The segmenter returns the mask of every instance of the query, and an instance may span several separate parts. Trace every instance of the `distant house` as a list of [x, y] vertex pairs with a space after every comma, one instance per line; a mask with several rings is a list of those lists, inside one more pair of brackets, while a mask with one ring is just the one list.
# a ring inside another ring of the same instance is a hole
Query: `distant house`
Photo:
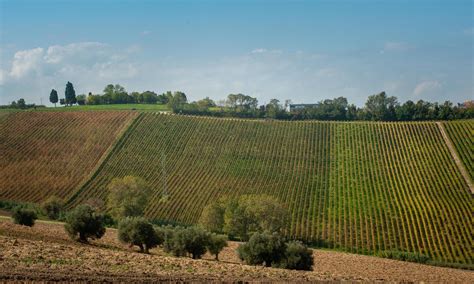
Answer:
[[318, 105], [316, 104], [290, 104], [289, 106], [289, 110], [290, 112], [304, 109], [316, 107]]

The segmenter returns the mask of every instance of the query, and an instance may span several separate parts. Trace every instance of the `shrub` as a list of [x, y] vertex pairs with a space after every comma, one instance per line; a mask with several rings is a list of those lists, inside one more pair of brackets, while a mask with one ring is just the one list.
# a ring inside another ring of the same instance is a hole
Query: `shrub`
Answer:
[[46, 201], [42, 203], [42, 208], [43, 212], [49, 219], [56, 220], [59, 218], [63, 210], [63, 204], [62, 200], [57, 197], [53, 196], [49, 197]]
[[215, 259], [218, 260], [218, 256], [219, 254], [223, 249], [223, 248], [227, 246], [227, 236], [223, 235], [211, 234], [209, 238], [209, 243], [208, 241], [207, 249], [211, 254], [215, 255]]
[[96, 238], [101, 238], [105, 232], [105, 228], [103, 222], [103, 218], [101, 214], [97, 214], [93, 208], [87, 205], [80, 205], [66, 215], [66, 220], [65, 229], [69, 235], [73, 239], [77, 239], [82, 242], [87, 242], [89, 238], [95, 239]]
[[[175, 231], [180, 229], [182, 228], [178, 227], [175, 228], [169, 225], [168, 226], [158, 227], [156, 230], [158, 234], [163, 236], [164, 241], [163, 244], [163, 248], [165, 252], [172, 253], [174, 254], [173, 250], [174, 246], [174, 239]], [[176, 255], [179, 256], [181, 255]]]
[[313, 257], [312, 251], [305, 246], [302, 242], [298, 241], [291, 241], [287, 243], [286, 248], [285, 255], [281, 262], [276, 266], [281, 268], [301, 270], [312, 270], [312, 266], [314, 262]]
[[17, 207], [13, 209], [12, 213], [12, 217], [15, 224], [25, 225], [26, 226], [30, 226], [30, 227], [34, 225], [36, 218], [37, 220], [37, 215], [35, 211], [31, 209], [19, 207]]
[[163, 243], [163, 239], [154, 229], [151, 223], [150, 223], [145, 219], [141, 217], [129, 217], [124, 219], [119, 223], [118, 230], [118, 236], [119, 240], [123, 242], [128, 244], [137, 246], [140, 248], [140, 252], [148, 253], [150, 248], [152, 248]]
[[279, 264], [282, 258], [284, 257], [286, 249], [286, 245], [283, 237], [282, 237], [277, 233], [273, 233], [266, 232], [262, 233], [254, 233], [250, 238], [248, 242], [243, 244], [238, 247], [237, 251], [240, 259], [251, 265], [264, 265], [268, 267]]

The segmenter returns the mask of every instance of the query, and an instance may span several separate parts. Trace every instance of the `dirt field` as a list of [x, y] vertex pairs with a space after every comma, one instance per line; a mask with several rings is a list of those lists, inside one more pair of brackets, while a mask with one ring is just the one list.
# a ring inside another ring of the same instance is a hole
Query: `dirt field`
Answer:
[[10, 220], [3, 218], [0, 222], [0, 280], [69, 281], [135, 282], [168, 281], [174, 282], [191, 281], [220, 281], [231, 282], [238, 281], [251, 282], [284, 281], [294, 282], [317, 281], [379, 281], [412, 282], [474, 282], [474, 272], [454, 269], [437, 267], [378, 258], [337, 252], [314, 250], [315, 263], [314, 271], [306, 272], [242, 265], [234, 251], [238, 244], [233, 242], [221, 253], [219, 262], [213, 260], [211, 256], [207, 256], [202, 260], [194, 260], [187, 258], [176, 258], [167, 255], [159, 249], [152, 250], [150, 255], [133, 252], [116, 240], [116, 231], [109, 229], [103, 238], [88, 245], [76, 243], [69, 240], [63, 229], [63, 224], [39, 222], [32, 228], [12, 224]]

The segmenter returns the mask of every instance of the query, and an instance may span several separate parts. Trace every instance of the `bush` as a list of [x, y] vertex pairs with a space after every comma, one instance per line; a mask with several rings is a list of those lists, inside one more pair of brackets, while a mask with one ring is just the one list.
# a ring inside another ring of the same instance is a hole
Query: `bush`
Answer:
[[158, 227], [156, 230], [157, 234], [162, 235], [164, 240], [163, 245], [164, 252], [173, 253], [174, 243], [174, 239], [175, 231], [180, 229], [180, 227], [175, 228], [169, 225], [168, 226]]
[[123, 242], [128, 244], [137, 246], [140, 248], [140, 252], [148, 253], [150, 248], [152, 248], [163, 243], [163, 239], [161, 235], [157, 234], [152, 225], [145, 219], [141, 217], [129, 217], [124, 219], [119, 223], [118, 230], [118, 236], [119, 240]]
[[95, 239], [96, 238], [101, 238], [105, 232], [105, 228], [103, 222], [103, 217], [101, 214], [97, 214], [93, 208], [88, 205], [80, 205], [66, 215], [66, 220], [65, 229], [69, 235], [73, 239], [77, 239], [82, 242], [87, 242], [89, 238]]
[[207, 249], [211, 254], [215, 255], [215, 259], [219, 261], [218, 257], [219, 253], [223, 250], [223, 248], [227, 246], [227, 236], [223, 235], [211, 234], [209, 238], [209, 243], [208, 241]]
[[240, 259], [251, 265], [264, 265], [268, 267], [274, 265], [278, 265], [284, 256], [286, 249], [286, 245], [283, 237], [282, 237], [277, 233], [273, 233], [266, 232], [262, 233], [254, 233], [250, 238], [248, 242], [243, 244], [238, 247], [237, 251]]
[[287, 243], [286, 248], [284, 259], [276, 266], [280, 268], [292, 269], [301, 270], [312, 270], [313, 263], [314, 263], [312, 251], [305, 246], [302, 242], [298, 241], [291, 241]]
[[31, 209], [19, 207], [17, 207], [13, 209], [12, 213], [12, 217], [15, 224], [25, 225], [26, 226], [30, 226], [30, 227], [34, 225], [36, 218], [37, 220], [37, 215], [35, 211]]
[[63, 210], [63, 204], [62, 200], [54, 196], [52, 196], [42, 203], [42, 210], [43, 212], [49, 219], [56, 220], [59, 218]]

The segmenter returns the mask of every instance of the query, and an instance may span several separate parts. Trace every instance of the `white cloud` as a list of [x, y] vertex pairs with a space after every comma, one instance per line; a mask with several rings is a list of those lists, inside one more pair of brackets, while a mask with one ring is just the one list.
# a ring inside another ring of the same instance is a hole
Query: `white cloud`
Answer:
[[11, 70], [9, 73], [11, 77], [16, 78], [20, 78], [33, 71], [38, 71], [41, 63], [42, 57], [44, 52], [43, 48], [38, 47], [40, 48], [36, 48], [28, 50], [19, 51], [14, 54]]
[[144, 36], [148, 35], [152, 32], [148, 30], [145, 30], [140, 33], [143, 37]]
[[131, 53], [128, 49], [118, 50], [108, 45], [97, 42], [80, 42], [63, 45], [53, 45], [45, 48], [41, 47], [15, 52], [12, 59], [8, 62], [2, 62], [0, 69], [0, 86], [2, 86], [0, 104], [16, 99], [20, 96], [24, 97], [27, 101], [39, 103], [39, 96], [49, 93], [51, 88], [62, 89], [67, 81], [74, 82], [77, 93], [84, 93], [101, 90], [105, 84], [113, 82], [117, 83], [137, 76], [138, 70], [135, 63], [130, 61], [128, 57]]
[[417, 85], [413, 91], [413, 95], [416, 97], [419, 97], [423, 95], [429, 95], [427, 96], [433, 95], [429, 93], [432, 93], [437, 92], [441, 89], [442, 85], [440, 82], [436, 81], [423, 81]]

